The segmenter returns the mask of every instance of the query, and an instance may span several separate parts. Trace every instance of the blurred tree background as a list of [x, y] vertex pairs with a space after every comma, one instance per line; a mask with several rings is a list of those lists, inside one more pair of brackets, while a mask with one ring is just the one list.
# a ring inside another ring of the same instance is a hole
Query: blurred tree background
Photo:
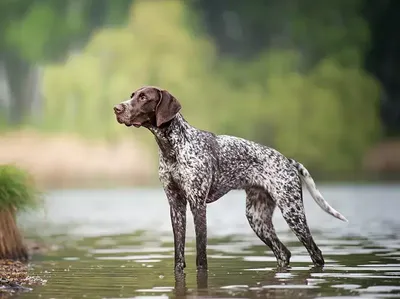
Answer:
[[182, 102], [185, 118], [194, 125], [217, 133], [241, 136], [276, 148], [286, 155], [301, 161], [319, 175], [339, 176], [345, 173], [360, 173], [366, 170], [363, 162], [368, 152], [379, 143], [400, 135], [400, 39], [397, 35], [400, 24], [400, 2], [395, 0], [339, 0], [335, 1], [285, 0], [280, 1], [264, 0], [241, 1], [207, 0], [180, 1], [176, 0], [84, 0], [0, 0], [0, 118], [3, 130], [7, 132], [28, 128], [53, 134], [77, 134], [86, 139], [116, 141], [126, 138], [139, 138], [149, 148], [156, 148], [150, 133], [136, 130], [127, 136], [127, 129], [116, 123], [111, 107], [129, 96], [131, 91], [142, 85], [157, 85], [169, 90]]

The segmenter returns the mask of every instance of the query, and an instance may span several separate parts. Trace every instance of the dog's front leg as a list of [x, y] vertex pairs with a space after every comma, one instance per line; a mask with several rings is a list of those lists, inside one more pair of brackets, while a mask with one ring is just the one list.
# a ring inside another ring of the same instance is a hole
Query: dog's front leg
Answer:
[[207, 254], [206, 250], [207, 244], [207, 230], [206, 207], [206, 200], [198, 201], [190, 200], [189, 203], [194, 220], [195, 231], [196, 237], [196, 265], [198, 270], [205, 270], [208, 268], [207, 263]]
[[172, 228], [173, 228], [174, 242], [175, 268], [175, 272], [182, 272], [186, 266], [184, 253], [185, 247], [186, 223], [186, 217], [187, 201], [183, 197], [177, 196], [167, 192], [170, 208], [170, 213]]

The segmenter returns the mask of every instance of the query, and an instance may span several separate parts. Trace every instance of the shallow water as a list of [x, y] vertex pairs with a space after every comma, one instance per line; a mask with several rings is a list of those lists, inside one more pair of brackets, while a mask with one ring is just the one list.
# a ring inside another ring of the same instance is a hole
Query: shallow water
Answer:
[[324, 254], [326, 265], [323, 270], [313, 269], [311, 261], [305, 249], [290, 231], [278, 211], [275, 215], [275, 226], [280, 238], [292, 252], [291, 268], [285, 271], [276, 271], [276, 261], [270, 250], [255, 236], [248, 224], [244, 214], [245, 201], [243, 192], [233, 192], [208, 207], [209, 244], [208, 249], [209, 273], [197, 273], [195, 269], [195, 248], [192, 218], [188, 215], [188, 234], [186, 252], [187, 265], [185, 277], [173, 277], [173, 243], [168, 206], [162, 191], [158, 189], [80, 190], [58, 191], [49, 193], [46, 200], [46, 211], [42, 213], [23, 215], [20, 222], [29, 236], [59, 246], [59, 250], [43, 256], [36, 256], [32, 262], [32, 273], [48, 280], [47, 285], [35, 287], [33, 292], [22, 294], [17, 298], [102, 298], [123, 298], [146, 297], [161, 298], [185, 296], [250, 298], [257, 297], [280, 298], [400, 298], [400, 186], [352, 186], [337, 185], [319, 187], [326, 199], [349, 219], [349, 224], [335, 219], [323, 212], [306, 192], [304, 200], [309, 225], [316, 242]]

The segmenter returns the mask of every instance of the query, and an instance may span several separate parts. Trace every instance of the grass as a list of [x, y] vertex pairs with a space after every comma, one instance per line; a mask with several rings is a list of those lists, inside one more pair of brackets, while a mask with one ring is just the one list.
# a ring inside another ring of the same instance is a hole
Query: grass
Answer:
[[16, 222], [16, 213], [25, 210], [37, 208], [40, 204], [40, 194], [29, 174], [23, 170], [13, 165], [4, 165], [0, 167], [0, 260], [5, 259], [25, 261], [29, 260], [29, 254]]
[[23, 211], [39, 207], [41, 203], [41, 194], [36, 187], [32, 178], [29, 173], [13, 165], [2, 165], [0, 168], [0, 210], [12, 208], [18, 211]]

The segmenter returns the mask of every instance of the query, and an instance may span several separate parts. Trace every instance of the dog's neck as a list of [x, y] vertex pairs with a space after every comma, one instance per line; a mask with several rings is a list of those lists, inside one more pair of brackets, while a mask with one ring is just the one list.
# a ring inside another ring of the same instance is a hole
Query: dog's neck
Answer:
[[192, 128], [179, 112], [178, 112], [174, 118], [169, 122], [165, 124], [160, 127], [152, 126], [148, 127], [154, 136], [160, 149], [164, 156], [172, 157], [176, 155], [176, 145], [181, 144], [186, 135]]

